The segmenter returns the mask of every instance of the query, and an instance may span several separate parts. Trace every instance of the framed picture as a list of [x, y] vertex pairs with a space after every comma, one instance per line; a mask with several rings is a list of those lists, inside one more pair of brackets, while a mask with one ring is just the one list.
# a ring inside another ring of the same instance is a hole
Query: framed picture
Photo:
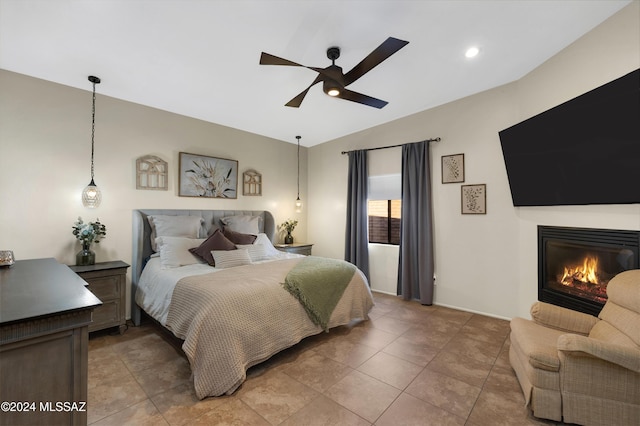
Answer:
[[465, 181], [464, 173], [464, 154], [454, 154], [454, 155], [441, 156], [442, 183], [460, 183]]
[[179, 152], [179, 196], [191, 197], [222, 198], [237, 199], [238, 170], [238, 162], [235, 160], [231, 160], [194, 154]]
[[477, 184], [473, 185], [461, 185], [461, 214], [486, 214], [486, 184]]

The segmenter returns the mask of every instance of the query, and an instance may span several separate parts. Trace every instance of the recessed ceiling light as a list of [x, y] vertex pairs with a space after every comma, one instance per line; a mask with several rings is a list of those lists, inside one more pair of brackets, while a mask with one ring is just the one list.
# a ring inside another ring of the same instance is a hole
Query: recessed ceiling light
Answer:
[[468, 48], [465, 53], [465, 56], [468, 58], [472, 58], [478, 55], [479, 51], [479, 48], [474, 46], [469, 48]]

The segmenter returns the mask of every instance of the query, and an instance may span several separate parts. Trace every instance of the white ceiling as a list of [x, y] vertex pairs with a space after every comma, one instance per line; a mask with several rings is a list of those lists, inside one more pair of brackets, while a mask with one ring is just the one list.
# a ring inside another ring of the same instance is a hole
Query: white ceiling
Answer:
[[[305, 0], [0, 0], [0, 68], [90, 91], [89, 74], [103, 79], [97, 87], [98, 97], [102, 94], [293, 143], [300, 134], [302, 146], [312, 146], [517, 80], [625, 6], [631, 0], [511, 0], [433, 1], [367, 0], [317, 1]], [[411, 42], [348, 88], [390, 102], [381, 110], [324, 95], [320, 84], [312, 88], [299, 109], [283, 106], [311, 83], [317, 74], [306, 68], [258, 65], [262, 51], [305, 65], [324, 68], [332, 63], [326, 56], [327, 47], [338, 46], [343, 51], [336, 63], [348, 71], [390, 36]], [[463, 54], [471, 44], [480, 47], [480, 54], [470, 61]]]

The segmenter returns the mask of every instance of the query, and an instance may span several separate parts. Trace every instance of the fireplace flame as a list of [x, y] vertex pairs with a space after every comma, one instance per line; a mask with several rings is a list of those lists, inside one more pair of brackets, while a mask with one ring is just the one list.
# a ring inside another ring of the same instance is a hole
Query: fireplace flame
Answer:
[[565, 285], [570, 285], [577, 281], [593, 284], [599, 284], [599, 281], [597, 273], [598, 267], [598, 257], [588, 256], [584, 258], [582, 265], [578, 265], [573, 267], [565, 267], [563, 276], [560, 282]]

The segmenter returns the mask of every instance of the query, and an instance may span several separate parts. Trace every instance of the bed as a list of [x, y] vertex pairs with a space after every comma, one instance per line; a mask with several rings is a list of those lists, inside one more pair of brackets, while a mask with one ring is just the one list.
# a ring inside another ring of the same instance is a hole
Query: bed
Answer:
[[217, 210], [155, 210], [133, 210], [132, 309], [132, 321], [139, 326], [143, 311], [182, 341], [182, 348], [191, 366], [195, 392], [198, 398], [231, 394], [244, 382], [248, 368], [261, 362], [307, 337], [356, 320], [366, 320], [373, 303], [366, 276], [354, 266], [342, 261], [280, 252], [273, 247], [276, 228], [273, 216], [267, 211]]

